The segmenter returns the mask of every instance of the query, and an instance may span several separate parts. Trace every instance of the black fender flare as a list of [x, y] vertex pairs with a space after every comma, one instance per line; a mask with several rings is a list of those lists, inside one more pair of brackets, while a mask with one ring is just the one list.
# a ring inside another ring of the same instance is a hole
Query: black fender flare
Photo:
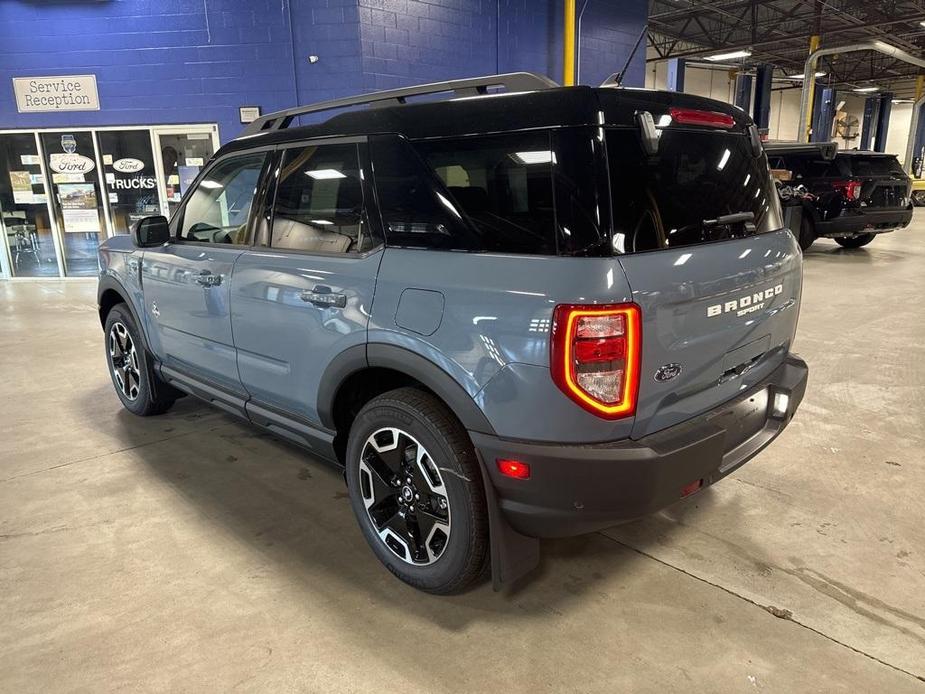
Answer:
[[349, 376], [365, 368], [374, 367], [388, 368], [405, 374], [421, 383], [446, 403], [467, 430], [490, 434], [495, 433], [493, 428], [470, 394], [449, 374], [426, 358], [414, 352], [398, 346], [384, 343], [368, 343], [349, 348], [338, 355], [327, 367], [319, 383], [317, 402], [317, 408], [322, 424], [332, 430], [336, 428], [333, 414], [334, 404], [340, 387]]

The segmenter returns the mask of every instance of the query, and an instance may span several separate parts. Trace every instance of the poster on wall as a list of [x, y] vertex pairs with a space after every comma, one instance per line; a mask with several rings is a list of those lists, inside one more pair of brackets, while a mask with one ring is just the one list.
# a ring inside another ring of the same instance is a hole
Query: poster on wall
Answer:
[[178, 167], [180, 196], [184, 195], [200, 172], [200, 166], [178, 166]]
[[64, 231], [70, 233], [80, 232], [93, 233], [99, 233], [99, 217], [97, 209], [97, 200], [94, 185], [90, 183], [59, 184], [58, 190], [64, 225]]
[[32, 181], [29, 171], [10, 171], [9, 174], [13, 195], [14, 204], [30, 204], [34, 202], [32, 188]]

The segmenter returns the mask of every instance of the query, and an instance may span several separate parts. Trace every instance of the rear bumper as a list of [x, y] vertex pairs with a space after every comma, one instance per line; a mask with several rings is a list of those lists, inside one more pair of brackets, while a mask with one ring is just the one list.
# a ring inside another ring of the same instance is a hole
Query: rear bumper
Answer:
[[[590, 532], [655, 512], [681, 499], [682, 488], [700, 479], [705, 487], [729, 474], [758, 453], [783, 431], [804, 396], [808, 373], [806, 363], [792, 354], [769, 377], [728, 403], [690, 420], [640, 439], [588, 445], [562, 445], [519, 442], [477, 433], [471, 435], [498, 498], [501, 512], [514, 530], [531, 537], [564, 537]], [[495, 461], [499, 458], [515, 459], [530, 464], [532, 476], [527, 480], [515, 480], [500, 474]], [[789, 401], [786, 413], [777, 416], [772, 409], [776, 393], [787, 394]]]
[[834, 237], [867, 233], [879, 233], [905, 227], [910, 223], [913, 215], [913, 208], [911, 204], [905, 209], [877, 210], [870, 210], [860, 209], [844, 210], [839, 216], [829, 220], [817, 222], [815, 226], [817, 236]]

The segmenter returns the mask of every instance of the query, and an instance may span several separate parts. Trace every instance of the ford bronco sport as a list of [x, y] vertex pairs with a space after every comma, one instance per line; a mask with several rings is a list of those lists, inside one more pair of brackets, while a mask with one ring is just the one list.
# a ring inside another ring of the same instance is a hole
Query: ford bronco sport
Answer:
[[[757, 454], [785, 428], [803, 397], [807, 365], [791, 352], [801, 299], [801, 252], [782, 224], [779, 203], [757, 131], [744, 113], [723, 103], [683, 94], [615, 88], [560, 87], [540, 76], [517, 73], [370, 94], [262, 116], [243, 136], [223, 146], [191, 185], [173, 218], [153, 217], [138, 221], [131, 236], [109, 238], [100, 248], [99, 308], [112, 380], [124, 407], [141, 416], [163, 413], [181, 393], [192, 394], [343, 466], [350, 502], [366, 539], [380, 560], [401, 580], [432, 593], [460, 592], [490, 567], [496, 588], [522, 575], [538, 563], [538, 538], [586, 533], [659, 510], [714, 483]], [[297, 117], [322, 121], [294, 127]]]

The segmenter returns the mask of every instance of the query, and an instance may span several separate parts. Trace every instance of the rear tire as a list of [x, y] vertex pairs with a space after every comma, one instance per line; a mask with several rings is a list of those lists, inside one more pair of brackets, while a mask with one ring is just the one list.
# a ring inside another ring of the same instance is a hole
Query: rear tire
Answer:
[[347, 448], [346, 477], [351, 504], [366, 540], [381, 562], [399, 579], [418, 589], [435, 594], [459, 594], [481, 578], [489, 558], [488, 517], [480, 467], [466, 431], [444, 404], [431, 394], [405, 386], [373, 398], [362, 409], [351, 426]]
[[805, 210], [803, 217], [802, 215], [799, 234], [797, 239], [801, 250], [805, 251], [811, 246], [816, 239], [815, 227], [813, 221], [807, 216]]
[[105, 350], [111, 378], [117, 395], [125, 408], [137, 416], [150, 416], [165, 413], [177, 399], [177, 391], [157, 377], [152, 370], [142, 337], [131, 313], [123, 302], [110, 309], [105, 322]]
[[870, 233], [853, 237], [835, 238], [835, 241], [844, 248], [853, 249], [859, 248], [868, 244], [874, 239], [875, 235]]
[[914, 206], [925, 206], [925, 190], [918, 190], [912, 192], [911, 198]]

